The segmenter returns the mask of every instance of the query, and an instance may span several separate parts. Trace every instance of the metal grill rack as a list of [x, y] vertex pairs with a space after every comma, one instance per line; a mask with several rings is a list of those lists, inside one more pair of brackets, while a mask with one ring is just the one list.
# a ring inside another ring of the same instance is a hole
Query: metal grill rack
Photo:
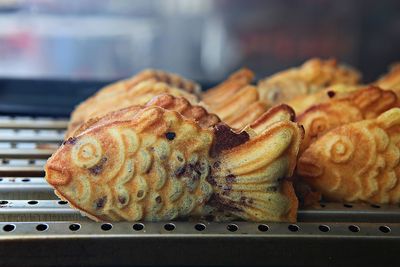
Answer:
[[67, 121], [48, 118], [0, 117], [0, 266], [75, 266], [79, 265], [102, 266], [135, 265], [175, 265], [179, 264], [192, 265], [250, 265], [299, 266], [373, 264], [395, 264], [397, 251], [400, 244], [400, 206], [379, 206], [360, 204], [348, 204], [322, 203], [316, 207], [299, 210], [297, 224], [277, 223], [251, 223], [243, 222], [223, 223], [195, 222], [133, 223], [94, 223], [69, 207], [67, 202], [58, 200], [53, 191], [43, 178], [43, 166], [46, 160], [62, 141]]

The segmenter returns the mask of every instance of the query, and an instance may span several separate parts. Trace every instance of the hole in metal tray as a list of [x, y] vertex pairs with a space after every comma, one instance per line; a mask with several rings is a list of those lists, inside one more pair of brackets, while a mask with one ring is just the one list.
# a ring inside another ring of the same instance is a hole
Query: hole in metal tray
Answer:
[[8, 225], [3, 226], [3, 231], [7, 232], [11, 232], [12, 231], [16, 228], [15, 225], [11, 224], [6, 224]]
[[360, 231], [360, 227], [356, 225], [350, 225], [348, 228], [350, 231], [356, 233]]
[[205, 225], [201, 223], [197, 223], [194, 227], [197, 231], [203, 231], [207, 228], [206, 227]]
[[382, 233], [390, 233], [391, 232], [391, 228], [387, 226], [380, 226], [379, 229]]
[[101, 225], [101, 229], [104, 231], [108, 231], [112, 229], [113, 225], [112, 227], [112, 224], [106, 223]]
[[240, 228], [235, 224], [230, 224], [227, 226], [227, 230], [231, 232], [235, 232]]
[[140, 223], [137, 223], [133, 225], [132, 228], [136, 231], [140, 231], [144, 229], [144, 224]]
[[39, 231], [46, 231], [48, 229], [48, 225], [46, 224], [39, 224], [36, 226], [36, 230]]
[[164, 225], [164, 229], [167, 231], [171, 231], [175, 230], [176, 226], [172, 223], [168, 223]]
[[80, 224], [73, 223], [75, 224], [71, 224], [69, 227], [70, 230], [73, 231], [77, 231], [81, 228]]

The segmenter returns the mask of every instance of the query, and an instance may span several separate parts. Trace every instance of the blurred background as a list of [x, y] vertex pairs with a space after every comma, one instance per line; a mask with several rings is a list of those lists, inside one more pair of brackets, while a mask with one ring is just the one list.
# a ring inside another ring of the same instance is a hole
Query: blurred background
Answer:
[[[47, 104], [50, 112], [64, 114], [74, 105], [106, 82], [127, 77], [145, 68], [159, 68], [178, 73], [200, 82], [207, 87], [216, 83], [241, 66], [247, 66], [256, 72], [258, 79], [288, 67], [298, 65], [310, 57], [336, 58], [361, 70], [365, 82], [372, 81], [387, 70], [388, 65], [400, 59], [400, 0], [337, 0], [305, 0], [301, 1], [281, 0], [77, 0], [0, 0], [0, 112], [12, 108], [11, 104], [20, 104], [18, 111], [27, 103], [34, 105]], [[58, 100], [61, 104], [53, 105]]]

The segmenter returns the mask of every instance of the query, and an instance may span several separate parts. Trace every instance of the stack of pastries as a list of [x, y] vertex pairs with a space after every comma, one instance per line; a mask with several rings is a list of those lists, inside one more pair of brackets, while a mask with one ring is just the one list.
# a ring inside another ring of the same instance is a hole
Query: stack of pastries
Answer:
[[360, 73], [355, 69], [339, 64], [334, 60], [311, 59], [299, 67], [280, 72], [253, 84], [254, 72], [245, 68], [239, 70], [215, 87], [203, 92], [197, 83], [175, 74], [157, 70], [146, 70], [130, 78], [107, 86], [82, 103], [73, 111], [64, 142], [48, 161], [45, 168], [47, 181], [53, 186], [57, 195], [91, 219], [103, 221], [154, 221], [184, 219], [203, 219], [217, 221], [233, 220], [295, 222], [299, 203], [306, 205], [322, 199], [341, 202], [400, 203], [400, 111], [399, 107], [400, 87], [400, 67], [394, 65], [388, 74], [371, 84], [360, 84]]

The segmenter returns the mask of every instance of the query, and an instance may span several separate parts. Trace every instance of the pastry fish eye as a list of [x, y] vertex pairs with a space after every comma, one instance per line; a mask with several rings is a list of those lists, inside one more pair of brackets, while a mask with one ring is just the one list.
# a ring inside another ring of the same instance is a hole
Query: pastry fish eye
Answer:
[[333, 162], [338, 163], [344, 163], [350, 160], [354, 152], [354, 146], [350, 139], [346, 137], [340, 137], [332, 143], [329, 150], [330, 158]]
[[323, 132], [327, 129], [329, 124], [327, 118], [322, 116], [321, 116], [313, 119], [310, 125], [309, 132], [309, 133], [311, 137], [315, 137], [319, 135], [319, 134]]
[[71, 153], [72, 158], [72, 162], [76, 165], [82, 168], [89, 168], [95, 165], [101, 160], [102, 156], [102, 150], [100, 142], [96, 139], [90, 136], [86, 136], [79, 140], [73, 147]]

